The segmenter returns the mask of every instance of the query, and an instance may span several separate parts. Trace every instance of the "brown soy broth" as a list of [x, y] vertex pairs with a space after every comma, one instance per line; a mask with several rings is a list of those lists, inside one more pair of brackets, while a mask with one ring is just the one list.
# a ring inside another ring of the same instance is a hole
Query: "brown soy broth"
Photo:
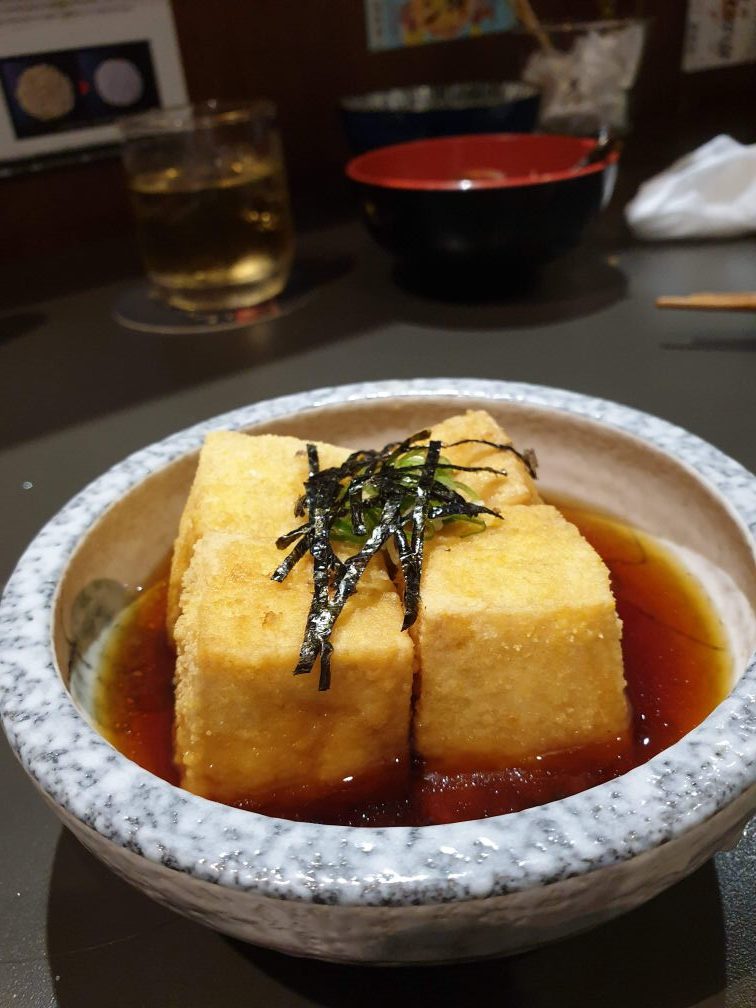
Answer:
[[642, 762], [674, 743], [699, 724], [725, 696], [730, 686], [731, 666], [724, 630], [699, 583], [652, 538], [616, 521], [576, 505], [559, 502], [559, 508], [568, 520], [574, 523], [607, 564], [623, 630], [622, 647], [630, 702], [633, 708], [637, 762]]
[[174, 675], [175, 655], [166, 635], [167, 577], [164, 575], [144, 590], [113, 638], [103, 658], [96, 708], [100, 728], [115, 748], [144, 768], [174, 784], [179, 784], [179, 773], [173, 761]]
[[[609, 568], [619, 615], [623, 622], [623, 659], [632, 714], [631, 740], [546, 754], [498, 772], [431, 773], [418, 760], [409, 768], [394, 768], [368, 782], [356, 782], [356, 789], [327, 797], [301, 790], [287, 807], [262, 808], [251, 802], [239, 801], [240, 807], [304, 820], [363, 826], [420, 825], [466, 820], [515, 811], [574, 794], [613, 778], [642, 763], [674, 743], [701, 722], [726, 695], [731, 677], [730, 661], [723, 630], [700, 586], [654, 539], [575, 503], [558, 501], [559, 508], [595, 548]], [[179, 777], [172, 758], [174, 656], [165, 632], [166, 584], [164, 567], [152, 585], [145, 590], [115, 637], [103, 663], [98, 704], [104, 733], [115, 747], [144, 768], [176, 784]]]

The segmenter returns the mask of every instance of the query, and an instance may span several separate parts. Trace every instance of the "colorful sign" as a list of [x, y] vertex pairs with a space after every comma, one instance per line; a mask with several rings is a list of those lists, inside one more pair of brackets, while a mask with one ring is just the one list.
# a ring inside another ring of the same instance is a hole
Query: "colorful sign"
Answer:
[[515, 24], [515, 18], [508, 0], [365, 0], [366, 23], [369, 49], [375, 51], [435, 42], [447, 41], [507, 30]]
[[106, 146], [117, 141], [116, 118], [152, 108], [186, 102], [184, 77], [169, 0], [0, 0], [0, 174], [35, 164], [41, 158]]

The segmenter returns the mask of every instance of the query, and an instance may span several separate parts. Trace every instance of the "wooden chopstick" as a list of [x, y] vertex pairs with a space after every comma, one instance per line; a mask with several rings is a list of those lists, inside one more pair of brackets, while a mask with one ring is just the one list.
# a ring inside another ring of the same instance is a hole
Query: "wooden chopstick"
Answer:
[[701, 292], [683, 296], [662, 296], [657, 298], [655, 303], [658, 308], [662, 308], [725, 311], [756, 311], [756, 292], [730, 293]]
[[554, 46], [551, 40], [543, 28], [536, 14], [528, 0], [515, 0], [515, 13], [518, 19], [521, 23], [537, 40], [542, 49], [547, 52], [554, 51]]

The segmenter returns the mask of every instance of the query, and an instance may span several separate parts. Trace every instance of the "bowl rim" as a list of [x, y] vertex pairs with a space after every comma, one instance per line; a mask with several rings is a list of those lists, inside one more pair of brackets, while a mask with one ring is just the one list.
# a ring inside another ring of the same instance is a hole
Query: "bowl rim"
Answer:
[[[542, 91], [533, 85], [520, 80], [489, 80], [476, 79], [443, 83], [425, 83], [377, 90], [341, 97], [338, 103], [344, 113], [374, 116], [416, 115], [420, 116], [440, 112], [475, 111], [512, 105], [525, 101], [532, 101], [540, 97]], [[466, 89], [473, 93], [477, 89], [485, 93], [474, 98], [458, 94]], [[401, 105], [401, 98], [408, 103], [403, 107], [390, 107], [392, 97]], [[417, 108], [417, 101], [427, 96], [428, 102]], [[385, 107], [379, 106], [382, 101], [388, 102]]]
[[375, 148], [351, 158], [345, 166], [345, 173], [351, 181], [380, 189], [426, 192], [445, 191], [458, 192], [531, 188], [563, 181], [570, 181], [602, 172], [619, 161], [619, 150], [611, 149], [604, 158], [583, 166], [529, 175], [502, 175], [498, 174], [453, 178], [412, 178], [393, 171], [376, 171], [370, 163], [392, 153], [402, 154], [408, 150], [416, 150], [423, 146], [436, 148], [463, 143], [510, 144], [550, 141], [574, 143], [576, 163], [597, 146], [595, 138], [543, 133], [474, 133], [451, 136], [423, 138]]
[[188, 793], [150, 774], [113, 749], [85, 720], [74, 705], [58, 671], [51, 645], [57, 585], [74, 551], [91, 526], [121, 496], [168, 463], [198, 449], [205, 434], [214, 428], [237, 429], [330, 406], [398, 398], [488, 399], [568, 413], [613, 428], [673, 457], [705, 480], [749, 534], [751, 544], [756, 536], [756, 477], [707, 442], [659, 418], [607, 400], [544, 386], [490, 380], [449, 378], [379, 381], [332, 387], [265, 400], [201, 422], [131, 454], [90, 483], [47, 523], [21, 557], [0, 603], [0, 712], [10, 744], [30, 777], [51, 802], [107, 840], [164, 867], [221, 886], [285, 900], [365, 906], [401, 906], [469, 900], [515, 892], [577, 876], [624, 861], [678, 837], [696, 827], [753, 786], [756, 779], [756, 654], [729, 695], [699, 727], [645, 764], [618, 778], [557, 802], [498, 817], [439, 826], [374, 828], [329, 826], [276, 819], [224, 806]]

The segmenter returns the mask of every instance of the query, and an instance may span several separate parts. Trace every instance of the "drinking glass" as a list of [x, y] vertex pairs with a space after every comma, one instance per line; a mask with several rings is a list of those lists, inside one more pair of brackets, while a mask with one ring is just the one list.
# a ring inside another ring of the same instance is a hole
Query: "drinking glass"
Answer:
[[196, 105], [156, 110], [120, 121], [123, 160], [136, 221], [139, 244], [149, 280], [158, 296], [173, 306], [187, 311], [220, 312], [257, 304], [275, 297], [285, 286], [293, 260], [294, 236], [279, 132], [275, 124], [275, 108], [270, 101], [260, 100], [246, 104], [224, 105], [214, 101]]
[[545, 132], [595, 136], [605, 133], [615, 136], [625, 136], [630, 129], [629, 99], [640, 68], [647, 29], [647, 21], [639, 18], [547, 24], [542, 26], [550, 48], [533, 47], [523, 73], [524, 81], [542, 89], [539, 128]]

